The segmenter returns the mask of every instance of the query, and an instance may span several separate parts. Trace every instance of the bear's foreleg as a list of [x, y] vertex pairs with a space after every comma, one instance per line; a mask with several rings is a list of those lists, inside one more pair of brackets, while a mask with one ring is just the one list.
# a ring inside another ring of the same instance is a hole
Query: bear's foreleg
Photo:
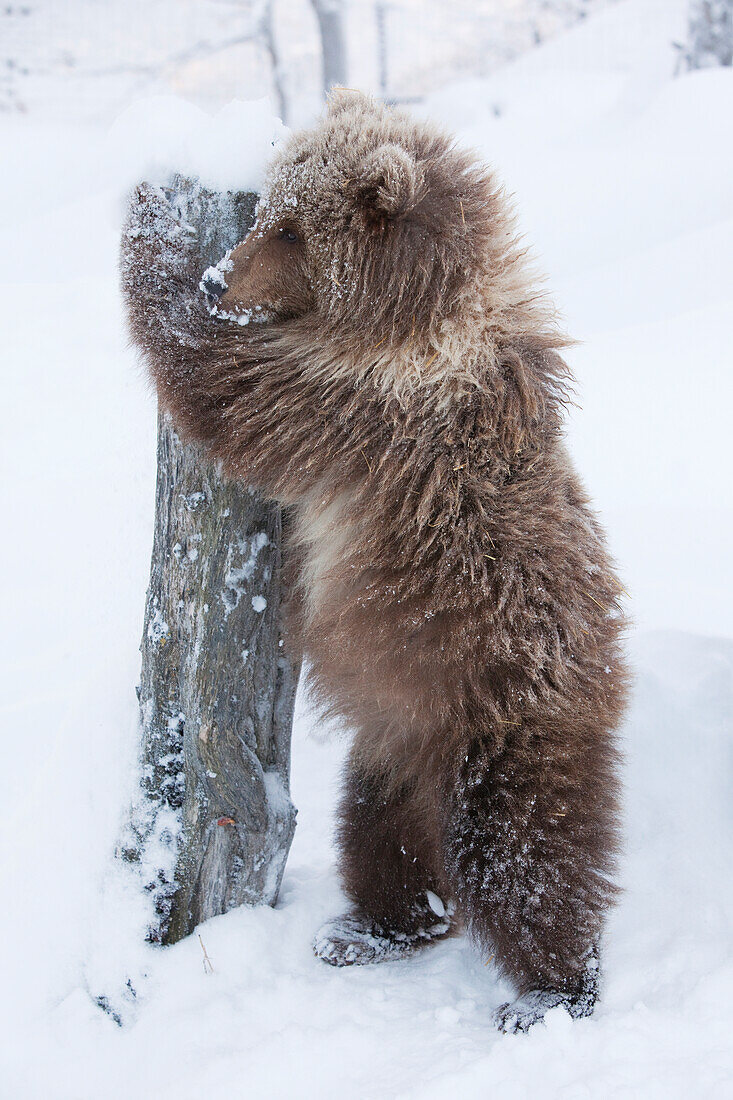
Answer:
[[458, 908], [481, 949], [517, 987], [519, 999], [496, 1013], [499, 1027], [506, 1031], [526, 1030], [551, 1008], [561, 1004], [575, 1017], [591, 1015], [598, 993], [598, 945], [604, 917], [616, 891], [610, 880], [616, 844], [615, 750], [603, 733], [582, 740], [586, 743], [574, 747], [558, 735], [523, 733], [497, 757], [478, 744], [468, 753], [459, 770], [448, 803], [445, 843], [446, 868]]
[[324, 925], [314, 940], [314, 952], [325, 961], [338, 966], [385, 961], [410, 954], [449, 933], [452, 908], [441, 896], [444, 892], [434, 872], [436, 849], [423, 825], [423, 816], [414, 790], [404, 785], [393, 791], [383, 781], [363, 774], [352, 762], [347, 775], [346, 786], [339, 810], [338, 842], [340, 850], [340, 868], [345, 891], [355, 907], [353, 911]]
[[[305, 369], [309, 356], [322, 357], [322, 339], [318, 322], [252, 324], [244, 327], [210, 317], [199, 285], [204, 264], [199, 244], [176, 204], [164, 190], [144, 183], [132, 194], [121, 242], [122, 289], [133, 341], [143, 353], [158, 390], [159, 401], [187, 441], [204, 444], [210, 457], [220, 462], [226, 475], [239, 478], [271, 497], [291, 503], [329, 476], [335, 484], [352, 485], [375, 460], [379, 433], [372, 428], [374, 413], [351, 383], [345, 384], [348, 413], [335, 397], [329, 375], [308, 375]], [[367, 434], [355, 441], [353, 423], [370, 426]]]

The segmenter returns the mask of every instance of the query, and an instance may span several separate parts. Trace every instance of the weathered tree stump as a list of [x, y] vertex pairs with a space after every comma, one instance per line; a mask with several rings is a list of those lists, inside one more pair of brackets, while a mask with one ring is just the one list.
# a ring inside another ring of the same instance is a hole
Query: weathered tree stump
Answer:
[[[159, 419], [155, 533], [142, 643], [142, 671], [139, 695], [142, 732], [142, 776], [140, 797], [132, 812], [132, 840], [122, 848], [123, 857], [139, 864], [145, 888], [152, 894], [155, 914], [147, 935], [152, 942], [173, 943], [190, 933], [199, 922], [244, 903], [275, 904], [295, 825], [295, 811], [289, 796], [290, 733], [298, 672], [285, 651], [280, 631], [281, 577], [281, 512], [238, 483], [226, 481], [197, 448], [183, 444], [166, 416]], [[256, 196], [246, 193], [219, 195], [190, 180], [176, 178], [168, 197], [195, 233], [201, 256], [201, 272], [245, 236], [253, 221]]]

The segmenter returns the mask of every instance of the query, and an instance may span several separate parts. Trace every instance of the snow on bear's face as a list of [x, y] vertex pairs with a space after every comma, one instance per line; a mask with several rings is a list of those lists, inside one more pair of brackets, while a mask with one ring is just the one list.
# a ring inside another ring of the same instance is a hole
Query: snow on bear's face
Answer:
[[207, 270], [202, 279], [201, 288], [206, 295], [211, 312], [222, 318], [244, 324], [254, 321], [282, 320], [303, 315], [312, 308], [313, 300], [307, 265], [307, 256], [303, 235], [293, 219], [279, 221], [275, 225], [258, 220], [249, 235], [214, 267]]
[[458, 323], [457, 314], [483, 277], [489, 242], [496, 224], [489, 177], [470, 156], [454, 148], [450, 139], [423, 124], [357, 94], [339, 96], [317, 128], [295, 134], [276, 152], [257, 212], [256, 223], [247, 238], [205, 275], [201, 283], [213, 312], [244, 325], [252, 320], [287, 320], [316, 310], [319, 323], [364, 347], [435, 345], [447, 322]]

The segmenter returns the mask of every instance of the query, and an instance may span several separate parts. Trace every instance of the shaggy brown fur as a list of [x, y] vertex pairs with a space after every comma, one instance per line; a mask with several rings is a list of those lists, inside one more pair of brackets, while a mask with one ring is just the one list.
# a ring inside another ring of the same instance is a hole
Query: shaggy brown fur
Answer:
[[505, 198], [490, 173], [435, 129], [355, 95], [340, 95], [317, 129], [293, 136], [276, 157], [251, 236], [229, 258], [205, 285], [220, 312], [245, 319], [256, 306], [267, 324], [236, 325], [211, 317], [191, 292], [199, 280], [195, 247], [160, 191], [143, 186], [134, 200], [123, 240], [123, 282], [134, 339], [147, 355], [162, 401], [185, 436], [203, 442], [228, 472], [293, 507], [289, 554], [294, 583], [288, 625], [307, 653], [316, 690], [325, 704], [356, 730], [340, 813], [341, 870], [355, 912], [320, 935], [315, 950], [328, 961], [344, 964], [394, 956], [444, 934], [450, 922], [439, 899], [455, 904], [486, 958], [491, 955], [524, 996], [499, 1015], [505, 1029], [525, 1028], [558, 1002], [578, 1016], [592, 1011], [597, 989], [597, 943], [614, 888], [610, 880], [617, 839], [617, 758], [612, 735], [624, 708], [626, 685], [616, 580], [598, 523], [563, 447], [561, 420], [569, 374], [557, 351], [563, 346], [542, 298], [531, 289]]

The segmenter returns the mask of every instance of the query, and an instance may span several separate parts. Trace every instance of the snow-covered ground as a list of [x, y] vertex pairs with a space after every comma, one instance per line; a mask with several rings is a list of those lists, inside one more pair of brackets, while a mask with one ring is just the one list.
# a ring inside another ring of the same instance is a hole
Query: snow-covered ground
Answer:
[[[594, 1018], [574, 1023], [559, 1009], [527, 1036], [501, 1037], [489, 1025], [490, 1010], [510, 993], [461, 939], [442, 943], [421, 957], [367, 969], [333, 970], [312, 957], [311, 935], [342, 906], [329, 839], [343, 744], [323, 739], [302, 698], [294, 738], [293, 791], [300, 822], [277, 909], [237, 910], [199, 929], [214, 972], [206, 973], [197, 936], [163, 952], [141, 947], [135, 936], [135, 902], [109, 859], [133, 784], [139, 638], [150, 551], [154, 477], [155, 409], [149, 388], [125, 343], [115, 272], [123, 187], [140, 171], [159, 119], [158, 156], [187, 155], [182, 130], [215, 177], [258, 170], [204, 143], [199, 119], [172, 104], [148, 106], [118, 123], [111, 138], [96, 127], [51, 127], [5, 118], [0, 124], [0, 222], [5, 536], [0, 544], [3, 612], [3, 766], [0, 779], [3, 987], [0, 1003], [0, 1097], [29, 1098], [257, 1096], [323, 1098], [542, 1097], [719, 1098], [733, 1095], [733, 888], [731, 878], [733, 735], [733, 508], [730, 467], [733, 198], [733, 71], [713, 70], [672, 80], [673, 0], [668, 24], [647, 18], [651, 0], [624, 0], [525, 58], [490, 81], [451, 87], [424, 107], [482, 150], [517, 193], [521, 218], [571, 332], [584, 342], [571, 352], [580, 392], [569, 430], [572, 449], [609, 527], [637, 626], [630, 643], [638, 674], [633, 706], [623, 732], [627, 763], [625, 894], [609, 926], [603, 998]], [[91, 997], [144, 968], [148, 977], [123, 1029], [97, 1008]], [[260, 110], [255, 127], [259, 157], [269, 128]], [[237, 125], [236, 110], [214, 132]]]

